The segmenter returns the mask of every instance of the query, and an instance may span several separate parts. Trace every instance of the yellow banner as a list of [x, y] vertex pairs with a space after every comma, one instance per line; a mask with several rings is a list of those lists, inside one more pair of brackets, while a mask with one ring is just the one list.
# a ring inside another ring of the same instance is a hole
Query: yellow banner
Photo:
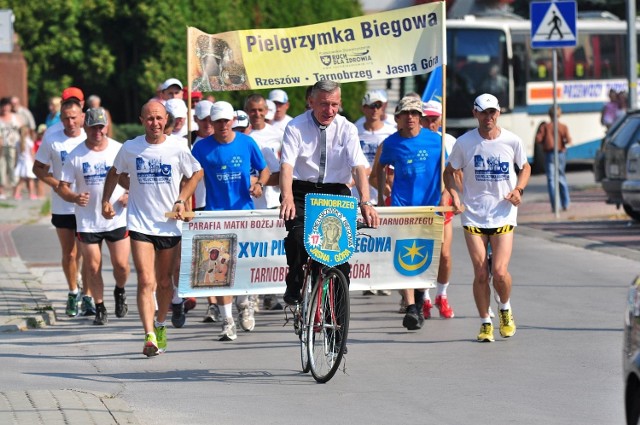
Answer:
[[258, 89], [303, 85], [308, 86], [322, 80], [350, 82], [411, 76], [427, 73], [446, 63], [445, 34], [445, 2], [436, 2], [364, 16], [312, 25], [281, 29], [259, 29], [235, 31], [211, 35], [192, 27], [188, 27], [188, 77], [191, 90], [206, 91], [224, 91]]

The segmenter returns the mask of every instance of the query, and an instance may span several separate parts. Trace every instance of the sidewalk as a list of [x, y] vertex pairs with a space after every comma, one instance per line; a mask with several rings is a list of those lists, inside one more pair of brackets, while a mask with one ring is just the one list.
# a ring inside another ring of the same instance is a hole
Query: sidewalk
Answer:
[[5, 276], [0, 283], [0, 332], [24, 330], [30, 328], [38, 328], [56, 323], [55, 313], [44, 294], [40, 280], [29, 271], [18, 255], [11, 235], [12, 231], [21, 225], [36, 221], [41, 218], [41, 210], [46, 201], [40, 200], [35, 201], [27, 200], [16, 201], [12, 200], [0, 201], [0, 275]]

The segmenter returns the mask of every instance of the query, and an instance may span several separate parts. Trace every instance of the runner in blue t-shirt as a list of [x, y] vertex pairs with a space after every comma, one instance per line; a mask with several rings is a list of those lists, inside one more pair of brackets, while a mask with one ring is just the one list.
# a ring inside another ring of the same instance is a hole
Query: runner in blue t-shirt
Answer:
[[[201, 140], [193, 146], [192, 155], [203, 165], [206, 193], [206, 202], [204, 210], [239, 210], [254, 209], [253, 197], [257, 198], [261, 197], [270, 175], [269, 169], [258, 145], [252, 138], [232, 129], [235, 114], [232, 105], [223, 101], [217, 101], [211, 109], [211, 119], [214, 129], [214, 134]], [[223, 322], [222, 331], [219, 337], [220, 341], [232, 341], [237, 338], [236, 327], [232, 314], [232, 296], [218, 297], [218, 304], [222, 303], [222, 313]], [[240, 313], [240, 325], [246, 332], [255, 328], [254, 310], [247, 302], [238, 306]], [[259, 174], [256, 183], [251, 182], [251, 170], [257, 170]]]
[[[424, 115], [422, 101], [416, 98], [407, 96], [401, 99], [396, 109], [395, 114], [398, 125], [398, 131], [386, 139], [382, 145], [382, 150], [376, 172], [378, 176], [383, 175], [383, 167], [389, 165], [394, 166], [394, 178], [391, 194], [391, 206], [434, 206], [439, 204], [441, 193], [441, 165], [442, 145], [441, 138], [438, 134], [422, 128], [420, 118]], [[424, 290], [404, 290], [403, 295], [408, 304], [405, 316], [403, 320], [403, 326], [410, 330], [416, 330], [422, 327], [424, 320], [423, 310], [424, 296]], [[378, 186], [379, 205], [385, 205], [382, 201], [382, 195], [385, 183], [383, 179], [378, 179]]]

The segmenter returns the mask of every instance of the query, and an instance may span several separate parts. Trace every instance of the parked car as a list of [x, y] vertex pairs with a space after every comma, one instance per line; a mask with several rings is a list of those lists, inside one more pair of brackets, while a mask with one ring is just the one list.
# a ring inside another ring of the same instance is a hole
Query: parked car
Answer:
[[635, 143], [630, 146], [627, 156], [626, 171], [626, 179], [622, 184], [621, 190], [623, 201], [623, 205], [627, 205], [631, 210], [626, 212], [637, 221], [640, 221], [640, 143]]
[[638, 425], [640, 422], [640, 275], [632, 283], [628, 293], [626, 314], [625, 315], [623, 346], [623, 376], [625, 388], [625, 392], [624, 396], [626, 419], [628, 425]]
[[627, 113], [617, 124], [612, 127], [603, 140], [601, 148], [596, 154], [594, 165], [594, 173], [597, 181], [599, 180], [607, 196], [606, 202], [623, 208], [626, 213], [636, 220], [640, 221], [640, 211], [634, 209], [624, 201], [622, 194], [622, 184], [626, 180], [627, 156], [630, 146], [640, 141], [640, 110], [635, 110]]

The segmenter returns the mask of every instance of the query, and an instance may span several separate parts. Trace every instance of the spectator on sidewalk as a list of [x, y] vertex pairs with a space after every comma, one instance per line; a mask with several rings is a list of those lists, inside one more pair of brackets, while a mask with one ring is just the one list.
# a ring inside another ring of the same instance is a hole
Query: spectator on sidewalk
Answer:
[[11, 99], [7, 97], [0, 98], [0, 199], [7, 199], [5, 192], [10, 190], [15, 186], [17, 181], [14, 170], [16, 162], [17, 148], [20, 142], [20, 129], [23, 125], [21, 118], [12, 111]]
[[[554, 110], [552, 105], [548, 112], [550, 118], [550, 122], [542, 122], [538, 128], [535, 139], [536, 143], [541, 144], [544, 152], [545, 160], [545, 169], [547, 180], [547, 187], [551, 205], [552, 212], [555, 212], [555, 201], [556, 197], [555, 190], [555, 154], [554, 131]], [[558, 176], [559, 198], [563, 212], [569, 208], [570, 202], [570, 197], [569, 188], [566, 175], [566, 146], [571, 144], [571, 137], [567, 126], [559, 121], [562, 111], [559, 105], [557, 108], [558, 127], [558, 142], [557, 146], [558, 154], [557, 158], [558, 166]]]

